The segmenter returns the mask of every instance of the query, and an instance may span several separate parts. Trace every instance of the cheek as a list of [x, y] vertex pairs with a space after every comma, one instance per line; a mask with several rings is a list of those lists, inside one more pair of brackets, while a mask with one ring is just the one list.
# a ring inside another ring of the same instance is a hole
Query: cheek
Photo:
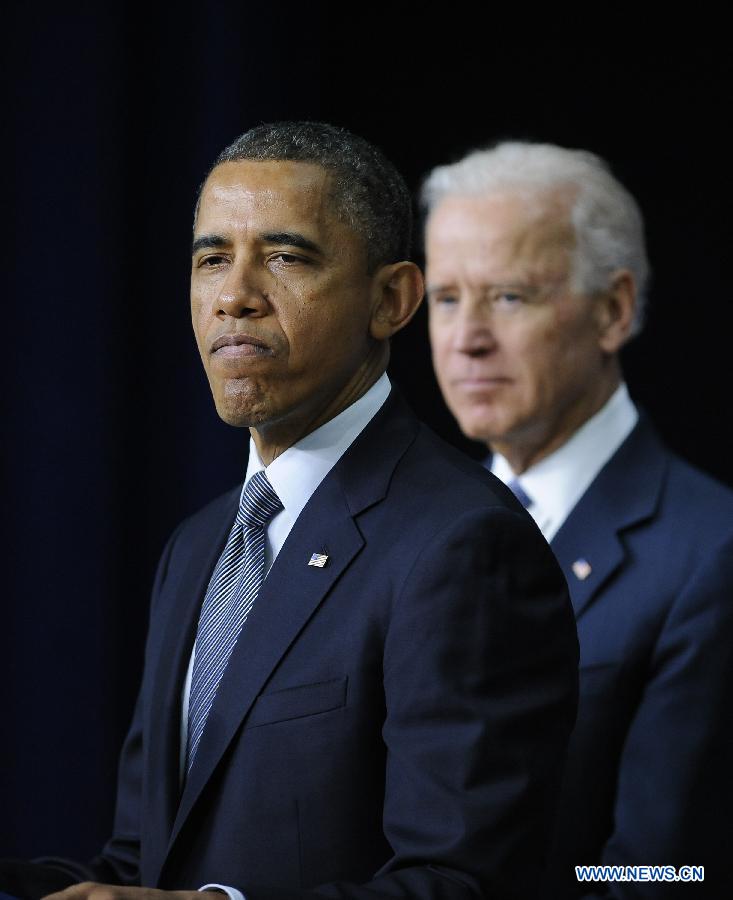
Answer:
[[276, 322], [271, 325], [281, 332], [289, 348], [288, 357], [292, 366], [298, 359], [308, 359], [320, 352], [320, 346], [324, 324], [318, 312], [317, 296], [293, 296], [292, 294], [287, 297], [287, 302], [276, 302]]
[[531, 375], [532, 389], [535, 396], [554, 403], [553, 397], [570, 393], [583, 388], [590, 374], [590, 368], [592, 364], [593, 348], [586, 331], [575, 320], [569, 318], [565, 320], [559, 319], [543, 328], [526, 347], [524, 355], [526, 365]]
[[199, 351], [201, 354], [205, 365], [206, 363], [206, 358], [203, 352], [207, 327], [210, 317], [206, 314], [204, 305], [192, 299], [191, 308], [191, 317], [194, 334]]
[[295, 297], [291, 296], [287, 305], [282, 305], [279, 323], [291, 348], [291, 362], [299, 360], [310, 365], [314, 372], [330, 364], [338, 365], [364, 353], [369, 341], [369, 317], [366, 308], [363, 314], [350, 295], [342, 292], [336, 297], [326, 296], [321, 292], [312, 291]]
[[450, 345], [450, 335], [445, 327], [439, 327], [431, 317], [428, 326], [430, 346], [433, 364], [439, 379], [445, 368], [446, 362], [450, 357], [449, 349]]
[[451, 392], [457, 389], [451, 385], [451, 368], [455, 372], [458, 367], [453, 365], [453, 357], [439, 341], [432, 346], [432, 358], [433, 366], [437, 380], [441, 388], [445, 392]]
[[205, 297], [200, 287], [192, 281], [191, 287], [190, 298], [191, 314], [194, 327], [198, 326], [202, 320], [206, 308]]
[[192, 302], [191, 311], [192, 323], [195, 329], [198, 331], [204, 323], [205, 318], [204, 314], [203, 305], [199, 302]]
[[514, 333], [506, 333], [501, 342], [501, 351], [507, 363], [508, 372], [513, 378], [512, 394], [517, 402], [522, 402], [532, 407], [542, 403], [543, 399], [552, 394], [561, 371], [566, 365], [567, 347], [554, 323], [534, 323], [533, 328], [517, 328]]

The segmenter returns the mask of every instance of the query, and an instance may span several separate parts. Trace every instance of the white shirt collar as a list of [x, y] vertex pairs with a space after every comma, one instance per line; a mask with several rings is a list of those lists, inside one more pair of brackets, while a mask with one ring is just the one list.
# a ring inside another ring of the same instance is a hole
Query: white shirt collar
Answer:
[[[553, 538], [579, 500], [603, 467], [630, 433], [638, 421], [638, 412], [630, 398], [626, 385], [622, 383], [603, 407], [580, 427], [565, 444], [524, 472], [518, 479], [532, 502], [528, 510], [549, 542]], [[495, 453], [492, 460], [491, 471], [506, 484], [516, 477], [505, 457]]]
[[268, 525], [266, 554], [268, 565], [273, 561], [302, 510], [321, 482], [386, 401], [392, 387], [385, 372], [366, 393], [339, 414], [283, 452], [269, 466], [265, 467], [251, 438], [245, 485], [252, 475], [264, 468], [271, 484], [283, 504], [283, 510], [274, 517]]

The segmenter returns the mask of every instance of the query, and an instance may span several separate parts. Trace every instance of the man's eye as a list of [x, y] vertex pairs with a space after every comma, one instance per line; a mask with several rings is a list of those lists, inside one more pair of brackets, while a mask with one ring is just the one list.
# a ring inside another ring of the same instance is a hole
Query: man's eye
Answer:
[[501, 291], [496, 294], [493, 299], [497, 305], [506, 307], [517, 306], [524, 302], [525, 298], [522, 294], [510, 291]]
[[446, 293], [442, 294], [435, 294], [430, 298], [435, 305], [443, 307], [450, 307], [456, 305], [458, 302], [458, 297], [453, 293]]
[[283, 251], [271, 255], [270, 259], [277, 262], [283, 263], [287, 265], [304, 264], [308, 263], [307, 259], [301, 256]]
[[198, 267], [201, 268], [214, 267], [222, 264], [226, 262], [226, 257], [218, 254], [211, 254], [201, 258], [198, 263]]

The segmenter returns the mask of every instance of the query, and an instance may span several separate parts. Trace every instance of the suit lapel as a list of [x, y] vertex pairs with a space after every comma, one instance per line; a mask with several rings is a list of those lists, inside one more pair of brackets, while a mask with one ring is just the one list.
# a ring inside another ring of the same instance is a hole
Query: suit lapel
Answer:
[[[211, 776], [274, 669], [339, 577], [363, 546], [364, 540], [354, 519], [359, 513], [385, 496], [395, 466], [417, 433], [417, 422], [393, 392], [384, 406], [321, 484], [303, 509], [265, 580], [236, 645], [221, 681], [199, 745], [194, 763], [188, 776], [171, 834], [169, 852]], [[313, 553], [328, 554], [328, 562], [323, 568], [307, 565]]]
[[[598, 527], [603, 516], [596, 505], [594, 513], [591, 497], [596, 493], [592, 485], [550, 544], [561, 566], [569, 587], [576, 620], [603, 585], [624, 562], [625, 552], [616, 528], [609, 530]], [[589, 503], [583, 503], [586, 497]]]
[[642, 417], [626, 440], [601, 471], [566, 520], [550, 544], [561, 565], [569, 586], [576, 617], [580, 616], [604, 585], [625, 562], [626, 552], [622, 538], [623, 532], [649, 519], [656, 513], [667, 466], [666, 455], [663, 447], [646, 418]]
[[[331, 586], [361, 547], [363, 540], [342, 500], [339, 504], [331, 484], [317, 503], [322, 515], [314, 514], [311, 500], [299, 518], [264, 582], [236, 645], [218, 688], [193, 764], [188, 776], [171, 836], [172, 843], [214, 770], [276, 665], [316, 609]], [[329, 558], [325, 568], [307, 566], [312, 552], [328, 552]]]
[[196, 533], [188, 552], [187, 564], [176, 573], [171, 572], [163, 590], [170, 597], [150, 695], [150, 712], [146, 730], [146, 768], [148, 773], [144, 821], [149, 824], [146, 856], [153, 865], [162, 863], [180, 797], [179, 759], [180, 755], [181, 695], [193, 645], [201, 605], [212, 571], [225, 543], [237, 510], [239, 494], [238, 487], [210, 509], [208, 517]]

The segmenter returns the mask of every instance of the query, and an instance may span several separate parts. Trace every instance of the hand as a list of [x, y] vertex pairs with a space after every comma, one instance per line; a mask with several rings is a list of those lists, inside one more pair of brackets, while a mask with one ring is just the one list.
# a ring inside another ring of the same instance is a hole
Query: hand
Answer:
[[222, 900], [222, 893], [217, 891], [166, 891], [144, 887], [110, 885], [91, 882], [83, 882], [72, 886], [62, 891], [48, 895], [44, 900]]

